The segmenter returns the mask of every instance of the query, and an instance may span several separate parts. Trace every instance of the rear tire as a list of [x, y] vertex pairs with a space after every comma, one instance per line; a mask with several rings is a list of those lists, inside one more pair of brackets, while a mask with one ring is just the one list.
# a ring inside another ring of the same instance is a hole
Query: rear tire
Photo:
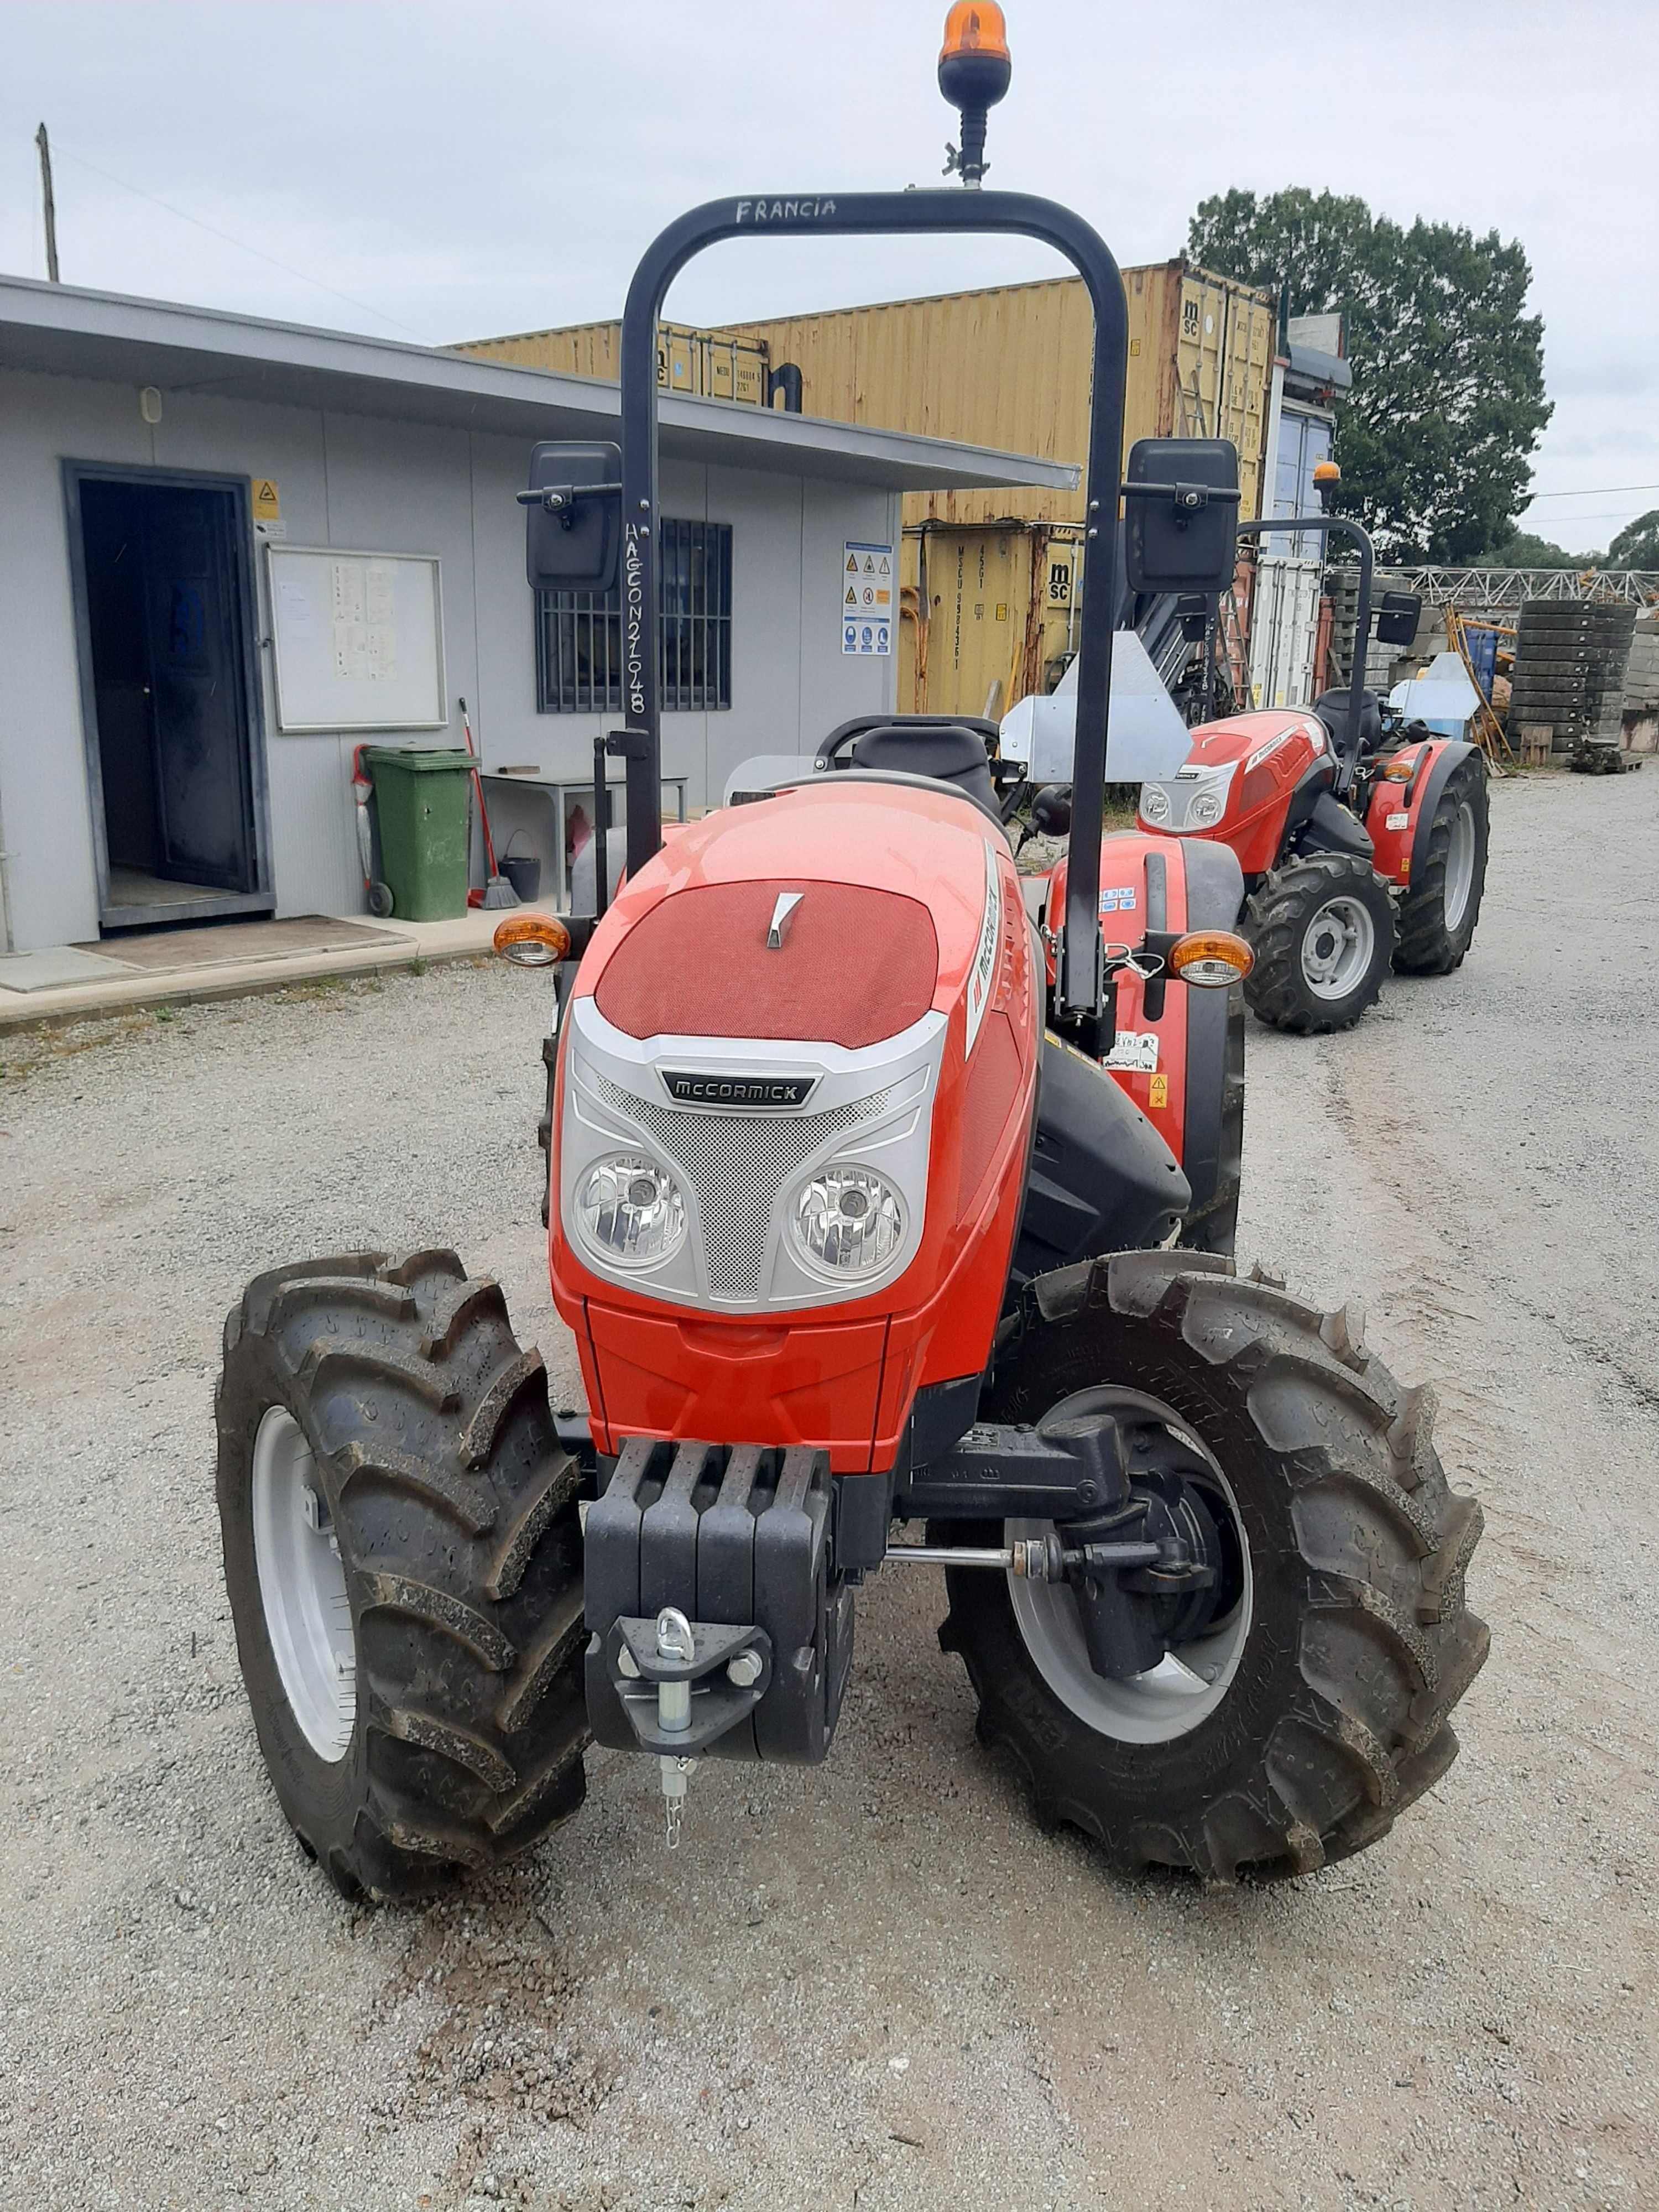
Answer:
[[218, 1492], [227, 1580], [240, 1659], [261, 1747], [283, 1810], [304, 1847], [346, 1895], [390, 1900], [434, 1888], [459, 1867], [483, 1870], [521, 1851], [577, 1809], [583, 1799], [582, 1565], [574, 1462], [557, 1445], [540, 1355], [517, 1346], [499, 1287], [441, 1250], [396, 1261], [370, 1252], [283, 1267], [258, 1278], [228, 1318], [217, 1401]]
[[1489, 808], [1486, 772], [1480, 758], [1473, 756], [1449, 775], [1437, 800], [1424, 864], [1398, 908], [1398, 939], [1392, 962], [1399, 973], [1444, 975], [1461, 965], [1474, 933], [1484, 890], [1489, 846]]
[[1393, 956], [1395, 924], [1392, 897], [1366, 858], [1313, 853], [1294, 858], [1269, 873], [1246, 902], [1243, 929], [1255, 952], [1255, 964], [1243, 986], [1246, 1001], [1265, 1024], [1297, 1035], [1325, 1034], [1351, 1027], [1376, 1000]]
[[[1099, 1725], [1080, 1717], [1081, 1697], [1021, 1628], [1012, 1577], [981, 1569], [947, 1571], [950, 1612], [939, 1640], [963, 1656], [980, 1704], [980, 1737], [1008, 1751], [1027, 1780], [1040, 1821], [1072, 1823], [1095, 1838], [1118, 1868], [1172, 1865], [1217, 1881], [1304, 1873], [1375, 1843], [1450, 1764], [1458, 1746], [1448, 1717], [1486, 1658], [1487, 1630], [1464, 1606], [1464, 1575], [1482, 1525], [1479, 1505], [1449, 1489], [1431, 1441], [1432, 1394], [1404, 1389], [1362, 1347], [1354, 1310], [1322, 1316], [1266, 1278], [1238, 1279], [1225, 1261], [1139, 1253], [1078, 1265], [1030, 1284], [999, 1357], [982, 1413], [994, 1421], [1036, 1423], [1069, 1394], [1109, 1383], [1130, 1386], [1164, 1402], [1219, 1469], [1234, 1500], [1248, 1563], [1246, 1626], [1219, 1689], [1194, 1697], [1191, 1726], [1133, 1733], [1105, 1699]], [[951, 1528], [945, 1541], [1002, 1540], [997, 1525]]]

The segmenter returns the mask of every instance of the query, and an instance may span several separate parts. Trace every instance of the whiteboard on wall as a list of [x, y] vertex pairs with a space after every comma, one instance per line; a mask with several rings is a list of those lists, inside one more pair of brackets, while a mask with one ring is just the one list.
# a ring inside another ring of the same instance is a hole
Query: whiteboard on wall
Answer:
[[437, 556], [267, 544], [267, 556], [277, 726], [284, 732], [412, 729], [446, 726], [440, 562]]

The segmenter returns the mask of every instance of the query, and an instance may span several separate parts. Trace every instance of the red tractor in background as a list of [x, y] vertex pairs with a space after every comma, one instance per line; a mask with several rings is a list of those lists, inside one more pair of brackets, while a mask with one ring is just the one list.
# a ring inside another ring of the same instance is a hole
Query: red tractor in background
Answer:
[[[1330, 514], [1239, 526], [1241, 534], [1339, 531], [1358, 543], [1360, 570], [1353, 679], [1347, 691], [1327, 691], [1310, 708], [1244, 713], [1194, 729], [1189, 756], [1172, 777], [1143, 785], [1138, 819], [1148, 831], [1230, 847], [1242, 868], [1246, 894], [1238, 923], [1256, 957], [1243, 988], [1249, 1005], [1266, 1024], [1303, 1035], [1348, 1028], [1376, 1001], [1390, 964], [1402, 974], [1445, 975], [1461, 964], [1476, 929], [1488, 857], [1488, 806], [1485, 757], [1476, 747], [1400, 719], [1363, 687], [1371, 604], [1372, 546], [1360, 526]], [[1387, 597], [1377, 634], [1386, 641], [1410, 643], [1418, 602], [1401, 593]], [[1322, 462], [1315, 473], [1322, 500], [1334, 496], [1340, 476], [1334, 463]]]

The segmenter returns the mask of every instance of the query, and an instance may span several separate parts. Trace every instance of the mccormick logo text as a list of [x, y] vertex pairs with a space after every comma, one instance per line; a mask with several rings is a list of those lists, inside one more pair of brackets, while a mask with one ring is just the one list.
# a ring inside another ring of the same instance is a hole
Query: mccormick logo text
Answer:
[[815, 1075], [782, 1076], [750, 1076], [661, 1070], [661, 1078], [669, 1096], [676, 1103], [747, 1111], [798, 1108], [806, 1102], [819, 1079]]

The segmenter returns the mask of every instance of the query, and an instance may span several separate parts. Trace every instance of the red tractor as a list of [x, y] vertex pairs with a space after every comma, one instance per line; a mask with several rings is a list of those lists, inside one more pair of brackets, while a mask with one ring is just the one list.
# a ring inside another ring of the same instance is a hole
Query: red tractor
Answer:
[[[348, 1895], [399, 1898], [525, 1850], [580, 1806], [589, 1739], [651, 1763], [673, 1840], [700, 1762], [823, 1760], [844, 1703], [858, 1589], [873, 1571], [942, 1562], [950, 1606], [940, 1638], [966, 1662], [986, 1741], [1011, 1750], [1045, 1817], [1079, 1825], [1115, 1865], [1285, 1876], [1368, 1846], [1445, 1771], [1457, 1747], [1449, 1717], [1486, 1651], [1463, 1590], [1480, 1510], [1449, 1486], [1431, 1441], [1431, 1395], [1401, 1386], [1364, 1345], [1355, 1309], [1325, 1313], [1216, 1252], [1177, 1249], [1194, 1193], [1178, 1153], [1107, 1073], [1123, 1005], [1156, 987], [1170, 1040], [1224, 1006], [1250, 954], [1228, 930], [1194, 924], [1217, 886], [1237, 905], [1237, 864], [1202, 846], [1135, 837], [1145, 902], [1102, 937], [1102, 824], [1116, 552], [1103, 531], [1085, 594], [1069, 869], [1040, 936], [1028, 918], [978, 733], [860, 732], [840, 767], [785, 775], [665, 838], [660, 822], [655, 332], [670, 279], [701, 248], [748, 234], [1014, 233], [1045, 240], [1085, 276], [1097, 318], [1088, 511], [1116, 512], [1128, 325], [1119, 269], [1098, 234], [1063, 206], [1018, 194], [932, 191], [723, 198], [687, 213], [647, 250], [623, 313], [621, 447], [538, 447], [526, 500], [533, 583], [623, 592], [628, 870], [603, 917], [514, 915], [497, 933], [506, 953], [559, 970], [549, 1126], [550, 1285], [580, 1359], [586, 1413], [552, 1412], [541, 1357], [515, 1341], [500, 1288], [440, 1249], [396, 1259], [372, 1251], [278, 1266], [254, 1280], [228, 1319], [216, 1409], [224, 1560], [242, 1667], [272, 1784], [301, 1844]], [[1232, 570], [1234, 515], [1224, 496], [1193, 502], [1158, 447], [1131, 459], [1131, 574], [1213, 591]], [[1009, 75], [998, 9], [953, 9], [939, 77], [963, 112], [963, 180], [982, 174], [986, 113]]]
[[[1390, 964], [1402, 974], [1444, 975], [1459, 966], [1474, 934], [1484, 886], [1489, 843], [1486, 760], [1477, 748], [1401, 720], [1362, 686], [1371, 598], [1371, 546], [1359, 526], [1328, 514], [1272, 523], [1273, 532], [1340, 531], [1358, 541], [1360, 568], [1354, 680], [1349, 690], [1324, 693], [1310, 709], [1283, 708], [1243, 714], [1194, 729], [1188, 757], [1171, 778], [1143, 785], [1138, 818], [1149, 831], [1228, 846], [1238, 858], [1247, 893], [1239, 923], [1256, 957], [1243, 993], [1264, 1023], [1303, 1035], [1347, 1028], [1376, 1001]], [[1382, 623], [1405, 621], [1395, 638], [1407, 642], [1415, 628], [1416, 601], [1401, 593]], [[1339, 471], [1327, 461], [1316, 471], [1324, 496], [1334, 493]]]

